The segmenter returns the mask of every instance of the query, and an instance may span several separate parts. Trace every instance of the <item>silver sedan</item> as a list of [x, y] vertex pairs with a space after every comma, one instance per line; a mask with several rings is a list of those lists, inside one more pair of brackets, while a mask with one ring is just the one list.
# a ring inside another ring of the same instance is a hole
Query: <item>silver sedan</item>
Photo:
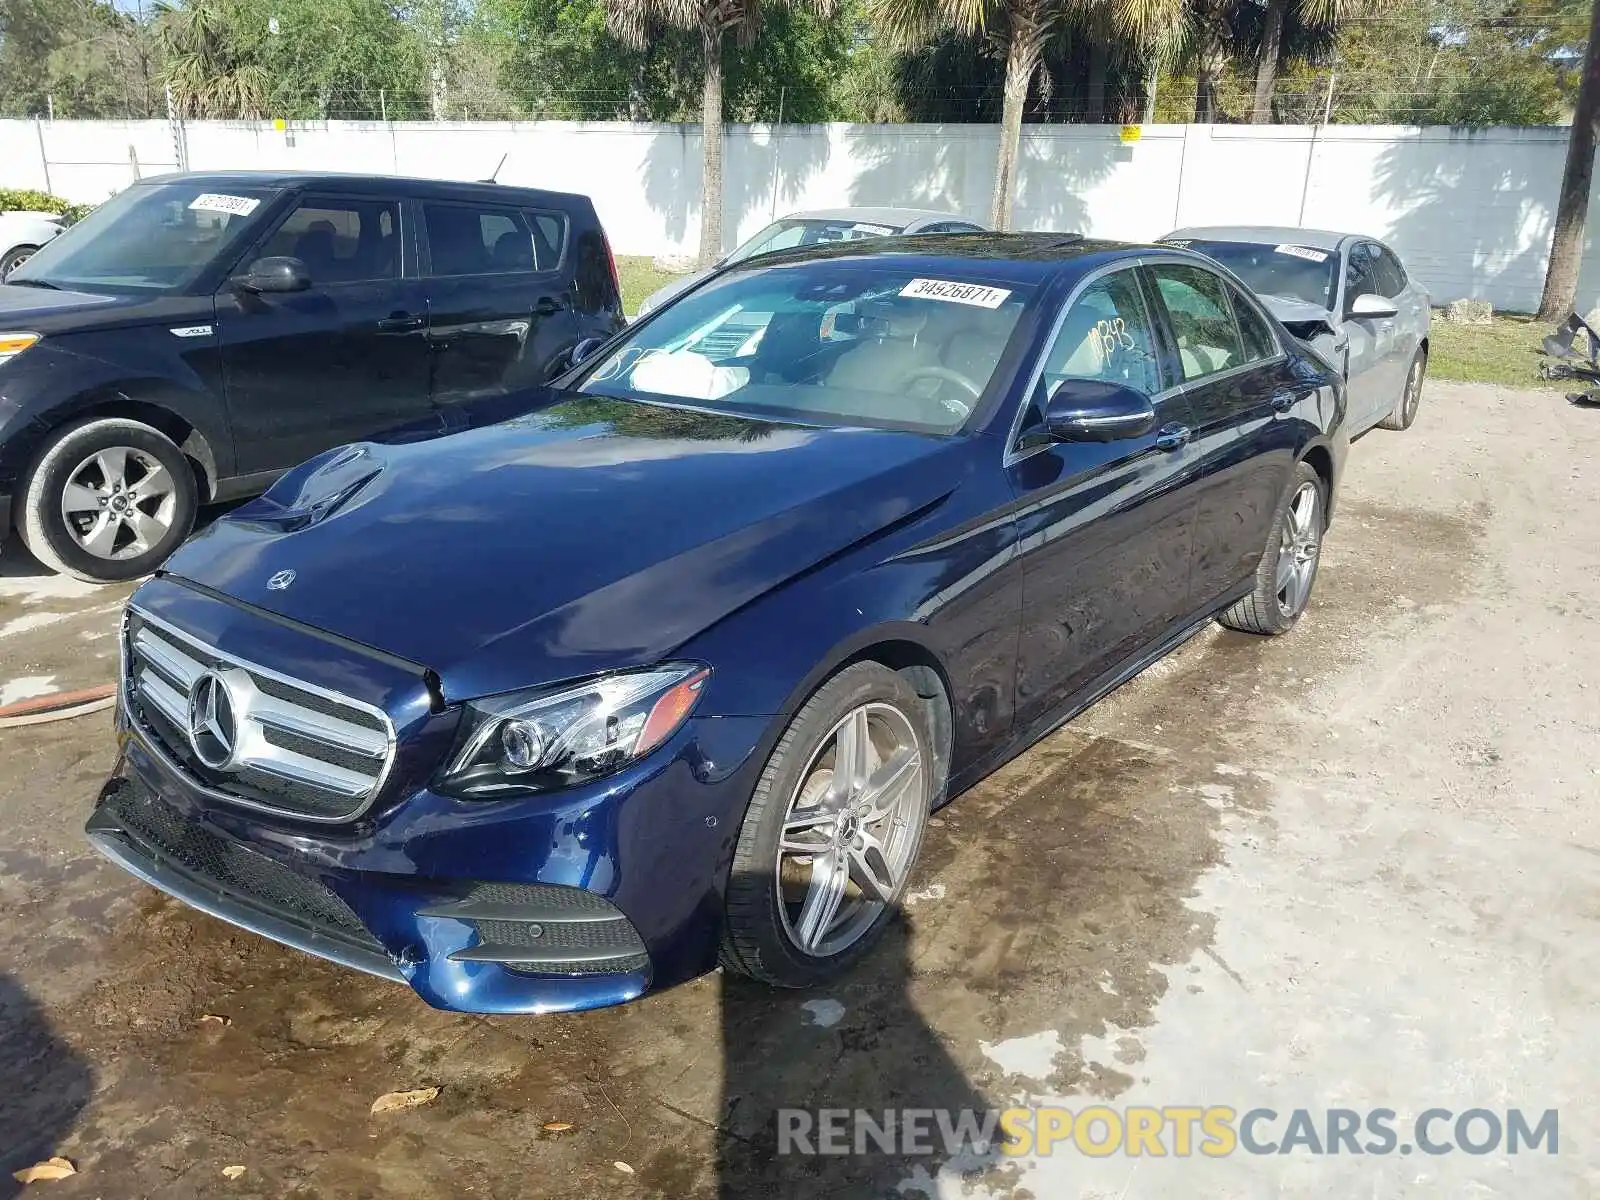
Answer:
[[1347, 380], [1348, 424], [1353, 436], [1376, 426], [1397, 430], [1409, 429], [1416, 415], [1427, 363], [1430, 308], [1428, 293], [1408, 277], [1396, 253], [1380, 242], [1367, 236], [1289, 227], [1218, 227], [1176, 229], [1161, 240], [1204, 253], [1233, 271], [1291, 331], [1343, 371]]
[[636, 315], [642, 316], [695, 284], [712, 271], [760, 253], [792, 247], [900, 234], [979, 232], [985, 227], [952, 213], [905, 208], [849, 207], [794, 213], [777, 220], [728, 253], [711, 268], [689, 274], [666, 285], [645, 298]]

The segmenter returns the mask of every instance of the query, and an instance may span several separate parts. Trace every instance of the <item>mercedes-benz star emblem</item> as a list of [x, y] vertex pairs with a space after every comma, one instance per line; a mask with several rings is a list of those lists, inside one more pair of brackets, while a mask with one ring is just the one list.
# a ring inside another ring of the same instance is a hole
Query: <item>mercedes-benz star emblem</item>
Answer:
[[292, 569], [283, 569], [270, 576], [266, 584], [267, 590], [280, 591], [287, 589], [294, 581], [297, 573]]
[[187, 732], [194, 753], [204, 765], [219, 771], [231, 764], [238, 738], [237, 719], [234, 701], [226, 681], [219, 672], [209, 671], [194, 679], [188, 693]]

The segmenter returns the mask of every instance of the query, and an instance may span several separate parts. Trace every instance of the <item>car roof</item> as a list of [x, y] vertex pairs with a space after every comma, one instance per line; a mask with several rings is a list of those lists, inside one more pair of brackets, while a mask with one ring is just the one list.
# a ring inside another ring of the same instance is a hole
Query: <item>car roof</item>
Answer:
[[942, 267], [985, 278], [1020, 283], [1039, 283], [1055, 277], [1063, 268], [1076, 267], [1087, 270], [1107, 261], [1144, 252], [1188, 253], [1174, 248], [1084, 238], [1079, 234], [1055, 232], [1012, 233], [980, 232], [972, 233], [898, 235], [785, 249], [761, 254], [733, 265], [729, 270], [754, 269], [822, 261], [893, 266], [935, 276]]
[[1364, 235], [1286, 226], [1261, 225], [1257, 226], [1210, 226], [1188, 227], [1172, 231], [1163, 240], [1188, 239], [1267, 244], [1288, 244], [1331, 251], [1339, 249], [1346, 240], [1365, 239]]
[[258, 170], [230, 170], [232, 171], [176, 173], [142, 178], [135, 186], [182, 182], [211, 187], [252, 187], [286, 189], [309, 187], [330, 188], [353, 194], [425, 193], [432, 196], [460, 199], [511, 202], [530, 197], [589, 202], [587, 197], [566, 193], [494, 183], [456, 181], [392, 175], [320, 172]]
[[884, 225], [890, 225], [902, 228], [921, 221], [970, 220], [959, 213], [915, 208], [866, 206], [868, 207], [843, 207], [808, 210], [789, 214], [782, 220], [845, 220]]

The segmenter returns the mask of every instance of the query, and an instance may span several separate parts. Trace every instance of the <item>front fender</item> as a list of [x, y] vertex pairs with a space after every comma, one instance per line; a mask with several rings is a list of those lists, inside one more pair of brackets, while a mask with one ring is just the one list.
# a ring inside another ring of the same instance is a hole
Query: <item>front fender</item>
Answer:
[[205, 444], [197, 454], [217, 479], [233, 473], [232, 443], [223, 403], [189, 366], [165, 375], [144, 363], [139, 370], [45, 340], [0, 370], [0, 487], [12, 485], [54, 429], [108, 403], [147, 405], [171, 414], [192, 428]]
[[[701, 711], [722, 716], [791, 716], [841, 665], [862, 656], [929, 663], [941, 674], [954, 712], [952, 768], [956, 771], [999, 743], [1009, 729], [1013, 713], [1015, 660], [1021, 613], [1020, 570], [1013, 523], [991, 516], [1011, 499], [1002, 477], [976, 473], [944, 506], [917, 522], [792, 581], [687, 642], [678, 653], [713, 665], [714, 675]], [[786, 721], [773, 721], [775, 741]]]

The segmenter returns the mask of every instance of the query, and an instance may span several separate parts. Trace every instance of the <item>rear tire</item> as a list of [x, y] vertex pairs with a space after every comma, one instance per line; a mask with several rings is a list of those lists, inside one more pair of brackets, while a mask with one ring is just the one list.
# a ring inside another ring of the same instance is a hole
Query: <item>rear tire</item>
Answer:
[[21, 490], [17, 525], [22, 541], [40, 562], [54, 570], [88, 582], [126, 581], [145, 575], [161, 564], [192, 530], [198, 503], [196, 479], [187, 459], [170, 439], [150, 426], [125, 418], [93, 418], [57, 432], [27, 473]]
[[1419, 405], [1426, 368], [1427, 358], [1426, 349], [1418, 348], [1408, 371], [1404, 390], [1394, 410], [1379, 422], [1381, 428], [1403, 432], [1411, 427], [1415, 419]]
[[0, 257], [0, 281], [3, 281], [16, 268], [37, 252], [39, 247], [31, 245], [20, 245], [12, 248]]
[[1256, 576], [1255, 589], [1223, 613], [1219, 619], [1225, 627], [1242, 632], [1271, 636], [1285, 633], [1295, 625], [1308, 604], [1318, 568], [1327, 511], [1326, 488], [1319, 473], [1302, 461], [1297, 466], [1274, 517]]
[[[944, 785], [923, 703], [904, 677], [877, 662], [861, 662], [845, 668], [816, 691], [791, 721], [773, 751], [755, 789], [741, 825], [725, 899], [721, 962], [726, 968], [775, 986], [801, 988], [833, 978], [863, 956], [893, 918], [916, 860], [932, 801]], [[838, 899], [826, 908], [832, 882], [836, 880]]]

